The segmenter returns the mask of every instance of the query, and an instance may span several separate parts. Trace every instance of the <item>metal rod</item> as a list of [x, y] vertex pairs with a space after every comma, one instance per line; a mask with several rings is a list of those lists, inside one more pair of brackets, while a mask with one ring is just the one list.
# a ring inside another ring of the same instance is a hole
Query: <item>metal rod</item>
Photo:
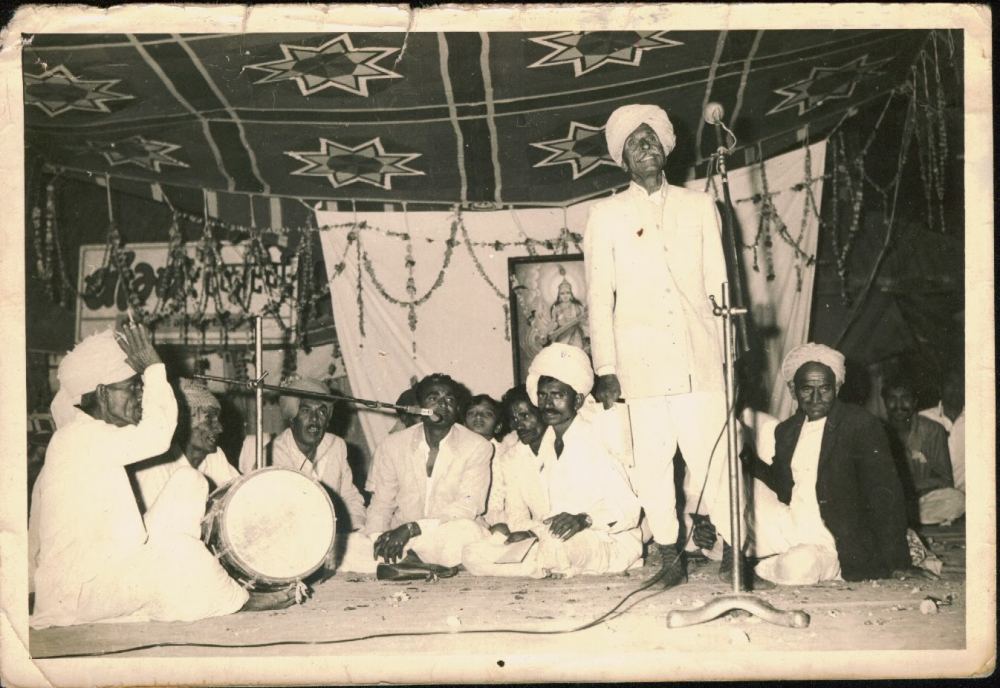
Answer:
[[[745, 303], [743, 297], [736, 237], [736, 225], [733, 215], [733, 204], [731, 198], [726, 165], [726, 150], [722, 145], [720, 127], [716, 127], [717, 134], [721, 137], [718, 152], [718, 166], [723, 188], [725, 236], [724, 237], [725, 249], [728, 255], [732, 277], [730, 284], [732, 285], [733, 305], [738, 308], [743, 307]], [[744, 321], [740, 319], [735, 325], [735, 337], [737, 350], [741, 353], [749, 353], [749, 345]]]
[[[259, 384], [255, 389], [256, 423], [255, 450], [255, 468], [259, 470], [264, 467], [263, 419], [263, 390]], [[255, 339], [255, 375], [258, 380], [262, 380], [264, 375], [263, 370], [262, 342], [263, 322], [262, 316], [258, 315], [254, 317]]]
[[386, 409], [397, 410], [409, 413], [419, 413], [419, 410], [411, 406], [405, 406], [381, 401], [361, 399], [339, 394], [326, 394], [305, 390], [264, 384], [258, 380], [243, 381], [227, 378], [208, 375], [193, 375], [194, 378], [209, 381], [214, 381], [232, 385], [277, 392], [283, 395], [288, 395], [328, 401], [343, 401], [362, 405], [371, 410], [382, 410]]
[[729, 479], [731, 535], [731, 549], [733, 557], [733, 591], [738, 594], [742, 592], [742, 553], [741, 518], [738, 455], [735, 421], [734, 364], [734, 336], [732, 319], [734, 314], [730, 309], [729, 298], [729, 282], [722, 283], [722, 307], [723, 329], [725, 344], [725, 397], [727, 413], [726, 422], [727, 444], [727, 460]]

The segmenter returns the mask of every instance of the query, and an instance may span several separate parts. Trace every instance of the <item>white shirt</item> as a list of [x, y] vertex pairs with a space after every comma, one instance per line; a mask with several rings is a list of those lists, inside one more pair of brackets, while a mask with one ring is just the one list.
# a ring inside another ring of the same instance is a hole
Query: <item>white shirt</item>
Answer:
[[[172, 476], [179, 468], [191, 465], [185, 454], [181, 454], [177, 459], [157, 459], [137, 464], [135, 474], [143, 504], [146, 510], [151, 507]], [[223, 451], [220, 449], [206, 456], [196, 469], [211, 481], [210, 489], [216, 489], [240, 477], [240, 473], [229, 463]]]
[[921, 411], [920, 415], [924, 416], [941, 424], [948, 433], [948, 443], [949, 455], [951, 459], [954, 484], [955, 488], [964, 491], [965, 487], [965, 427], [966, 421], [964, 409], [953, 423], [944, 412], [942, 402], [937, 407]]
[[632, 539], [639, 537], [638, 525], [640, 506], [626, 479], [621, 465], [604, 446], [599, 429], [578, 415], [562, 437], [564, 446], [561, 456], [555, 457], [555, 431], [550, 427], [543, 437], [537, 458], [528, 447], [518, 452], [508, 464], [508, 512], [511, 517], [509, 526], [512, 531], [543, 529], [545, 519], [563, 512], [573, 514], [587, 513], [592, 520], [591, 529], [614, 539], [621, 537]]
[[819, 458], [826, 417], [817, 421], [806, 421], [803, 425], [791, 462], [792, 475], [794, 483], [790, 505], [791, 515], [794, 526], [794, 535], [788, 539], [797, 544], [813, 544], [835, 549], [835, 540], [825, 525], [821, 517], [816, 492]]
[[37, 480], [29, 528], [33, 532], [31, 557], [37, 565], [34, 576], [36, 597], [32, 626], [67, 625], [75, 622], [81, 587], [101, 572], [141, 547], [148, 536], [124, 466], [164, 453], [169, 447], [176, 424], [177, 408], [173, 392], [167, 382], [164, 364], [148, 366], [143, 376], [142, 419], [137, 425], [116, 427], [78, 410], [72, 420], [54, 434], [47, 450], [45, 464]]

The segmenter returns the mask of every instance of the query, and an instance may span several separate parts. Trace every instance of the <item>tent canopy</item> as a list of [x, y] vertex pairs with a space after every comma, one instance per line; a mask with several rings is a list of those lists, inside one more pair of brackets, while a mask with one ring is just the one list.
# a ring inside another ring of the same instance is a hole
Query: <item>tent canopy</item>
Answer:
[[670, 161], [677, 168], [696, 166], [716, 149], [716, 136], [700, 116], [706, 103], [717, 100], [727, 108], [724, 119], [747, 149], [768, 141], [793, 141], [807, 125], [816, 139], [854, 109], [901, 85], [929, 32], [884, 30], [748, 31], [653, 31], [282, 34], [37, 34], [23, 50], [27, 146], [54, 167], [149, 183], [264, 196], [356, 201], [462, 203], [478, 206], [567, 204], [596, 196], [622, 185], [624, 178], [607, 153], [602, 128], [612, 108], [641, 101], [663, 105], [674, 122], [679, 146]]

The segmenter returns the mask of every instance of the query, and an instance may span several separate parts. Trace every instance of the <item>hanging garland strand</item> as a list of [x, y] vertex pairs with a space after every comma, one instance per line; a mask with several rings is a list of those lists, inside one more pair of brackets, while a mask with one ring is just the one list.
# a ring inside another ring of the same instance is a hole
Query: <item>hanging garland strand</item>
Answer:
[[465, 228], [464, 221], [461, 225], [462, 238], [475, 267], [480, 276], [486, 283], [497, 297], [502, 301], [505, 320], [505, 340], [510, 342], [510, 312], [508, 298], [490, 278], [487, 274], [484, 267], [476, 255], [466, 227]]

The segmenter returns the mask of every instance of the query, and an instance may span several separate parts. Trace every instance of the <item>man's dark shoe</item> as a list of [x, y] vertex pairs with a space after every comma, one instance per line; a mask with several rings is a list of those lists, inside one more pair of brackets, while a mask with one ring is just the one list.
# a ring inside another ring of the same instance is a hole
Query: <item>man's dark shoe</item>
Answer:
[[660, 573], [662, 586], [665, 588], [670, 588], [681, 584], [687, 581], [685, 554], [682, 548], [660, 546], [662, 561], [662, 568]]
[[[746, 557], [741, 555], [741, 565], [742, 589], [747, 592], [755, 590], [771, 590], [777, 586], [772, 582], [762, 578], [755, 573], [754, 568]], [[719, 570], [719, 579], [729, 585], [733, 584], [733, 551], [730, 545], [724, 542], [723, 549], [723, 558]]]

